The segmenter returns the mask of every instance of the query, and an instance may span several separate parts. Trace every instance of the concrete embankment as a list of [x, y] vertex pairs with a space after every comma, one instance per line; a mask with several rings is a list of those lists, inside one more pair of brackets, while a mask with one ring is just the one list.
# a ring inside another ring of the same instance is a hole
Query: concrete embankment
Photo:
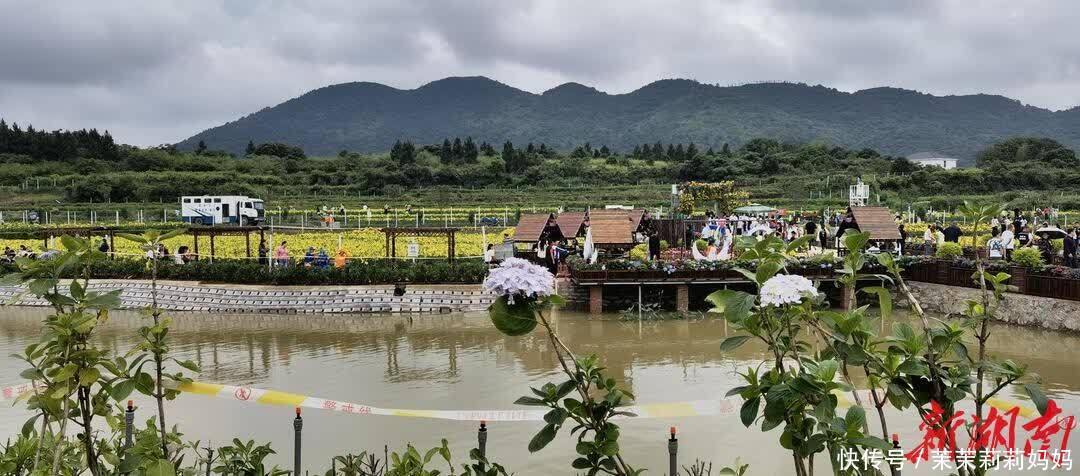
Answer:
[[[164, 309], [178, 311], [281, 313], [384, 313], [411, 312], [428, 313], [485, 310], [495, 298], [479, 285], [424, 285], [296, 286], [210, 284], [190, 281], [163, 281], [158, 283], [158, 305]], [[121, 290], [122, 308], [133, 309], [147, 307], [152, 302], [150, 281], [137, 280], [91, 280], [88, 289], [95, 292]], [[0, 286], [0, 302], [43, 307], [48, 302], [25, 294], [25, 288], [14, 286]], [[14, 303], [11, 299], [24, 295]]]
[[[1052, 330], [1061, 330], [1080, 331], [1080, 301], [1065, 300], [1014, 293], [1005, 293], [1005, 298], [995, 313], [995, 319], [1021, 325], [1041, 327]], [[908, 281], [911, 291], [926, 311], [943, 314], [960, 314], [967, 310], [967, 301], [972, 300], [981, 301], [981, 291], [977, 289], [920, 282]]]

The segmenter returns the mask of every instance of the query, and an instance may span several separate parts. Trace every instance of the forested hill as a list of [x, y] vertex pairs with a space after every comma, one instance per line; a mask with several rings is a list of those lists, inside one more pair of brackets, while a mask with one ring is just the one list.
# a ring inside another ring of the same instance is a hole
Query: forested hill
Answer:
[[929, 150], [968, 160], [986, 146], [1012, 136], [1049, 136], [1074, 147], [1080, 147], [1080, 108], [1054, 112], [1000, 96], [978, 95], [941, 97], [895, 88], [877, 88], [848, 93], [821, 86], [787, 83], [765, 83], [720, 87], [682, 79], [657, 81], [627, 94], [611, 95], [577, 83], [567, 83], [540, 94], [529, 93], [481, 76], [438, 80], [409, 91], [369, 82], [346, 83], [325, 87], [198, 134], [177, 145], [190, 150], [202, 139], [211, 148], [242, 153], [249, 142], [284, 142], [301, 147], [310, 155], [333, 155], [344, 149], [361, 152], [387, 151], [398, 138], [422, 144], [439, 143], [446, 137], [471, 137], [492, 142], [543, 143], [565, 151], [587, 142], [625, 152], [637, 145], [654, 141], [696, 143], [702, 148], [741, 144], [757, 136], [802, 143], [819, 140], [856, 149], [866, 147], [897, 156]]

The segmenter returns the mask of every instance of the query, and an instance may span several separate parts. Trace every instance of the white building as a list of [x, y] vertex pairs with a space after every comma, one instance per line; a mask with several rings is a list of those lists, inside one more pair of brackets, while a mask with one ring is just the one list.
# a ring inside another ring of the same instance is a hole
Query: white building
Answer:
[[941, 154], [932, 152], [919, 152], [921, 153], [912, 154], [906, 157], [910, 162], [925, 166], [933, 166], [940, 167], [947, 170], [957, 168], [958, 159], [954, 158], [945, 157]]

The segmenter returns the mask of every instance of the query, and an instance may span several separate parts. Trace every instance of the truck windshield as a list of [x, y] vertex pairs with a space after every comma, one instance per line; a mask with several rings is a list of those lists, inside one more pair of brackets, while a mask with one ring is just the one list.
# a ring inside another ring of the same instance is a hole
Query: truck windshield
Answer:
[[260, 210], [262, 210], [264, 207], [264, 203], [260, 201], [256, 201], [258, 202], [254, 202], [254, 205], [255, 209]]

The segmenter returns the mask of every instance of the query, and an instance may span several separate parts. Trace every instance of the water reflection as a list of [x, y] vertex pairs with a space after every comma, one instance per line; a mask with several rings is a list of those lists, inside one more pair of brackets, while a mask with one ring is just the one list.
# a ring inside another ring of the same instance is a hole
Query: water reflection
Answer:
[[[530, 387], [558, 378], [557, 362], [541, 332], [515, 339], [501, 336], [480, 313], [429, 316], [176, 314], [171, 335], [177, 357], [195, 359], [204, 369], [198, 380], [263, 387], [387, 407], [433, 409], [506, 409]], [[577, 354], [601, 353], [607, 370], [646, 403], [718, 398], [738, 383], [735, 371], [767, 358], [761, 346], [748, 345], [726, 354], [717, 350], [729, 331], [720, 320], [626, 323], [561, 312], [555, 318], [560, 333]], [[734, 415], [696, 419], [642, 420], [626, 423], [624, 449], [643, 465], [660, 469], [666, 457], [664, 438], [668, 425], [680, 426], [683, 454], [729, 464], [739, 455], [754, 463], [753, 474], [785, 474], [789, 472], [775, 439], [779, 434], [744, 429]], [[311, 444], [304, 458], [321, 461], [334, 454], [409, 440], [425, 447], [447, 436], [458, 455], [464, 455], [476, 437], [474, 424], [398, 418], [345, 416], [312, 411], [306, 416]], [[276, 407], [248, 406], [197, 396], [185, 396], [175, 401], [171, 413], [191, 438], [223, 442], [235, 435], [275, 442], [281, 463], [288, 461], [291, 435], [290, 411]], [[1041, 375], [1049, 392], [1072, 414], [1080, 412], [1079, 338], [1075, 335], [996, 324], [992, 352], [998, 356], [1026, 362]], [[494, 424], [490, 446], [494, 455], [511, 463], [518, 474], [568, 474], [566, 465], [573, 453], [569, 438], [561, 438], [541, 454], [529, 456], [525, 445], [538, 426], [530, 423]], [[44, 309], [0, 308], [0, 352], [11, 354], [37, 339]], [[99, 334], [100, 343], [116, 352], [126, 352], [135, 342], [135, 331], [142, 322], [138, 314], [117, 312]], [[15, 432], [27, 414], [20, 408], [0, 409], [0, 429], [9, 434]], [[0, 363], [0, 385], [17, 383], [21, 365], [12, 358]], [[914, 417], [902, 417], [897, 425], [905, 442], [918, 438]]]

